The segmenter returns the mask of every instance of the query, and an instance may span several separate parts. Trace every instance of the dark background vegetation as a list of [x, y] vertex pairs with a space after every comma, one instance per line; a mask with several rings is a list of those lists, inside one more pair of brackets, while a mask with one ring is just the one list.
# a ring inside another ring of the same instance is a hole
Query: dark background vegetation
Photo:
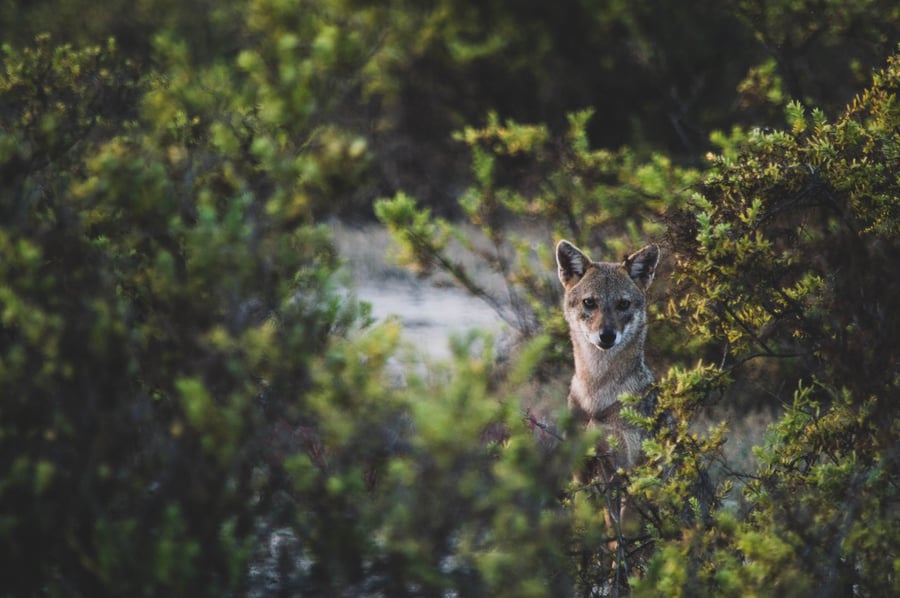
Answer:
[[243, 50], [259, 50], [269, 67], [287, 56], [276, 56], [275, 43], [286, 32], [303, 35], [294, 57], [316, 58], [313, 44], [322, 27], [337, 27], [335, 55], [327, 59], [313, 78], [323, 101], [316, 109], [315, 121], [332, 123], [369, 139], [371, 154], [363, 187], [354, 185], [322, 209], [365, 218], [372, 199], [404, 190], [440, 210], [455, 213], [455, 200], [467, 172], [467, 158], [450, 134], [464, 126], [482, 123], [488, 111], [523, 122], [545, 122], [555, 134], [566, 128], [565, 114], [590, 107], [598, 113], [587, 130], [595, 147], [659, 150], [682, 163], [699, 164], [710, 145], [710, 132], [738, 126], [772, 126], [780, 123], [782, 108], [792, 98], [835, 115], [868, 82], [871, 69], [893, 51], [898, 38], [896, 8], [892, 2], [870, 1], [838, 4], [819, 2], [599, 2], [571, 0], [562, 3], [528, 2], [341, 2], [323, 7], [314, 2], [170, 2], [163, 0], [91, 3], [46, 1], [4, 3], [3, 41], [15, 47], [30, 46], [38, 33], [49, 33], [54, 44], [95, 45], [115, 37], [121, 55], [142, 71], [160, 67], [160, 37], [181, 46], [194, 69], [233, 63]]
[[[96, 2], [0, 1], [0, 554], [4, 595], [334, 595], [833, 595], [892, 596], [898, 587], [898, 286], [894, 274], [900, 253], [900, 10], [894, 2], [743, 1], [683, 3], [661, 1], [465, 2], [269, 0]], [[632, 421], [651, 430], [646, 464], [611, 484], [569, 482], [591, 441], [571, 431], [564, 412], [522, 415], [530, 396], [556, 391], [571, 370], [551, 245], [562, 236], [609, 260], [650, 240], [663, 243], [668, 262], [654, 289], [650, 357], [659, 380], [659, 417]], [[497, 352], [488, 336], [458, 339], [451, 363], [398, 373], [396, 324], [370, 322], [367, 308], [343, 289], [327, 222], [334, 217], [386, 225], [401, 250], [401, 260], [424, 275], [438, 270], [497, 309], [516, 334], [512, 346]], [[733, 459], [727, 449], [742, 421], [762, 409], [774, 418], [752, 459]], [[502, 297], [463, 267], [458, 252], [470, 252], [505, 281]], [[608, 523], [601, 513], [627, 494], [633, 521]], [[477, 240], [464, 233], [463, 221], [481, 230]], [[569, 433], [559, 443], [542, 425]]]

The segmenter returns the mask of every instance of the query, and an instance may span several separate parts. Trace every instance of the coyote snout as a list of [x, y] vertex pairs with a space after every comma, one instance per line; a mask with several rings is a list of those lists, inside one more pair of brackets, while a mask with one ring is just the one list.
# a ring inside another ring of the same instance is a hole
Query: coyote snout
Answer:
[[630, 332], [628, 325], [633, 323], [633, 318], [629, 312], [632, 306], [629, 300], [620, 299], [614, 307], [606, 305], [601, 308], [591, 299], [584, 306], [585, 310], [590, 311], [592, 315], [590, 319], [586, 319], [584, 326], [587, 339], [600, 350], [608, 350], [618, 345]]
[[603, 328], [596, 340], [592, 339], [592, 342], [601, 349], [605, 350], [613, 347], [619, 339], [619, 335], [615, 330], [608, 328]]

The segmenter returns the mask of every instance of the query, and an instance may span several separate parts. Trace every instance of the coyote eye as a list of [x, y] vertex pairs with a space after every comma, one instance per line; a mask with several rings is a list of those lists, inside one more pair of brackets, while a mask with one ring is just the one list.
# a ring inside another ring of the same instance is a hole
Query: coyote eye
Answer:
[[582, 303], [585, 308], [591, 310], [595, 308], [596, 308], [596, 301], [593, 297], [588, 297], [583, 299]]
[[617, 310], [622, 311], [628, 310], [631, 305], [631, 303], [629, 300], [625, 299], [621, 299], [617, 302], [616, 306]]

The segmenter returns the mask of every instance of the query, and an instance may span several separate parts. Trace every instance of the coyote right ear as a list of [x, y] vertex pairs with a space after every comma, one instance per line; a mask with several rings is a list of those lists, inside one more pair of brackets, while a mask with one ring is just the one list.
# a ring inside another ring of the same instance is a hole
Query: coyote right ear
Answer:
[[585, 254], [572, 244], [565, 240], [561, 240], [557, 245], [556, 252], [559, 279], [564, 286], [568, 286], [574, 282], [581, 279], [592, 261]]
[[658, 263], [660, 254], [658, 245], [653, 244], [645, 247], [634, 253], [626, 258], [623, 265], [626, 271], [635, 283], [644, 291], [648, 288], [653, 280]]

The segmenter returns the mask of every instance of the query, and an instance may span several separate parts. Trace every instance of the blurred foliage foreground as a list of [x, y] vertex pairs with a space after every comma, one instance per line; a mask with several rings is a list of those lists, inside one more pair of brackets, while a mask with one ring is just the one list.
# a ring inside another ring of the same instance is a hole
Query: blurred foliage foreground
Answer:
[[[495, 304], [524, 339], [507, 363], [496, 360], [489, 338], [460, 340], [452, 364], [400, 375], [390, 365], [399, 343], [396, 324], [374, 324], [334, 278], [339, 264], [325, 228], [311, 224], [310, 208], [351, 179], [353, 161], [366, 151], [365, 143], [316, 121], [321, 86], [308, 62], [293, 62], [297, 39], [284, 37], [268, 56], [243, 51], [232, 68], [191, 69], [172, 40], [158, 39], [158, 69], [148, 73], [119, 58], [115, 44], [80, 50], [43, 41], [27, 50], [4, 49], [0, 94], [0, 590], [5, 595], [549, 595], [900, 595], [898, 491], [898, 313], [900, 246], [900, 57], [894, 56], [837, 119], [789, 103], [783, 131], [741, 130], [720, 136], [706, 172], [678, 168], [662, 156], [640, 161], [628, 151], [591, 150], [584, 130], [590, 113], [571, 114], [567, 135], [556, 140], [542, 127], [489, 119], [486, 126], [457, 134], [473, 154], [473, 183], [460, 204], [490, 244], [481, 248], [404, 195], [378, 203], [378, 214], [395, 233], [409, 264], [445, 270], [467, 289]], [[667, 238], [670, 272], [649, 338], [660, 387], [659, 418], [633, 421], [655, 431], [645, 446], [647, 462], [611, 488], [569, 481], [592, 440], [577, 436], [559, 413], [563, 442], [535, 442], [535, 436], [560, 435], [519, 411], [531, 381], [566, 370], [568, 357], [549, 243], [536, 246], [503, 231], [512, 219], [553, 224], [552, 233], [611, 256], [642, 238]], [[752, 467], [742, 470], [722, 457], [733, 421], [697, 428], [703, 410], [764, 394], [785, 402]], [[447, 253], [451, 241], [478, 253], [505, 277], [510, 302], [500, 302]], [[631, 504], [629, 521], [606, 521], [602, 514], [613, 497]], [[327, 37], [316, 40], [317, 61], [342, 61]], [[539, 182], [529, 195], [516, 190], [524, 172]]]

